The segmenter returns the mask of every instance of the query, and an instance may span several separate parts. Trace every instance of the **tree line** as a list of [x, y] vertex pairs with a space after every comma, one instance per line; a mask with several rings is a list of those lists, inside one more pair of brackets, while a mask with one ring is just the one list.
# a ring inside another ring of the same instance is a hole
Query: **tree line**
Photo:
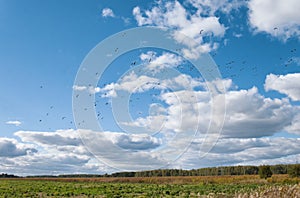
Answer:
[[[106, 174], [106, 177], [158, 177], [163, 176], [161, 177], [174, 176], [211, 176], [234, 175], [257, 175], [264, 166], [222, 166], [220, 167], [214, 167], [195, 169], [190, 170], [174, 169], [162, 169], [145, 171], [133, 172], [121, 172], [113, 173], [109, 175]], [[276, 165], [272, 165], [268, 166], [272, 174], [288, 174], [291, 176], [300, 176], [300, 164], [280, 164]]]
[[[157, 177], [180, 176], [211, 176], [234, 175], [263, 175], [262, 178], [273, 174], [288, 174], [292, 177], [300, 177], [300, 164], [279, 164], [277, 165], [255, 166], [228, 166], [212, 167], [196, 169], [187, 170], [179, 169], [163, 169], [143, 171], [133, 172], [115, 172], [117, 173], [98, 175], [100, 174], [69, 174], [55, 176], [53, 175], [27, 176], [30, 177], [47, 177], [70, 178], [78, 178], [83, 177], [81, 178], [106, 177]], [[8, 178], [17, 177], [19, 176], [11, 175], [1, 173], [0, 178]]]

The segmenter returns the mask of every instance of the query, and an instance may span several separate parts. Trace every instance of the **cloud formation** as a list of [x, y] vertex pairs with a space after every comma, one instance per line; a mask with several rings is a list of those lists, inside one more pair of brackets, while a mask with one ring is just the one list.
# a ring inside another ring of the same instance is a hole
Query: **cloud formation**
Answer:
[[6, 138], [0, 138], [0, 158], [3, 157], [13, 158], [15, 157], [28, 155], [34, 153], [38, 152], [37, 151], [32, 145], [26, 145], [18, 142], [14, 139]]
[[249, 12], [249, 19], [250, 25], [254, 28], [256, 32], [264, 32], [278, 38], [285, 40], [289, 38], [294, 36], [300, 39], [300, 12], [299, 14], [300, 7], [300, 3], [296, 0], [288, 0], [284, 1], [280, 0], [250, 0], [248, 4]]
[[274, 90], [286, 95], [294, 101], [300, 101], [300, 73], [293, 73], [284, 75], [279, 75], [271, 74], [267, 75], [264, 86], [267, 91]]
[[[212, 15], [204, 17], [198, 12], [193, 14], [188, 11], [184, 6], [177, 1], [164, 3], [160, 0], [157, 5], [150, 10], [142, 11], [140, 7], [135, 7], [133, 10], [133, 14], [139, 26], [148, 25], [154, 25], [160, 27], [165, 27], [174, 30], [174, 38], [179, 42], [185, 44], [188, 48], [183, 51], [184, 55], [189, 58], [196, 58], [202, 53], [206, 53], [216, 49], [218, 44], [211, 39], [208, 39], [211, 41], [204, 41], [203, 37], [210, 37], [208, 38], [219, 37], [223, 37], [225, 33], [225, 29], [224, 25], [219, 22], [219, 18]], [[183, 38], [182, 39], [182, 35], [188, 36], [193, 39], [196, 43], [196, 45], [191, 43]]]
[[19, 126], [23, 123], [22, 122], [17, 120], [13, 120], [11, 121], [7, 121], [6, 124], [11, 125]]
[[105, 17], [115, 17], [115, 16], [112, 9], [108, 8], [104, 8], [102, 11], [102, 16]]

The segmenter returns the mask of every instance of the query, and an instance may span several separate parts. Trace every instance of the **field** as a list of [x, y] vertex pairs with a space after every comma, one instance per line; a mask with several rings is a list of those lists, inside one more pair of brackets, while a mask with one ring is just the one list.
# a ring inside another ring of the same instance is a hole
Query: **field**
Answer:
[[274, 175], [267, 180], [261, 179], [256, 175], [247, 175], [243, 176], [224, 176], [178, 177], [159, 177], [137, 178], [44, 178], [0, 179], [0, 197], [76, 197], [148, 197], [300, 197], [300, 191], [299, 178], [290, 178], [286, 175]]

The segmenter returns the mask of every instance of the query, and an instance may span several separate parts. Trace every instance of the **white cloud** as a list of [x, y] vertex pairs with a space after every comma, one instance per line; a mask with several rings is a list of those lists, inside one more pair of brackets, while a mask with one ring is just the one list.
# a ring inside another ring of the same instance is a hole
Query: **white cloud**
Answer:
[[31, 145], [25, 145], [21, 143], [17, 142], [17, 140], [8, 138], [0, 138], [0, 158], [2, 157], [6, 157], [10, 158], [27, 155], [31, 153], [34, 153], [38, 151]]
[[98, 87], [89, 86], [85, 86], [73, 85], [73, 87], [72, 87], [74, 91], [87, 91], [91, 94], [94, 94], [100, 92], [100, 88]]
[[[143, 11], [138, 7], [133, 8], [133, 14], [139, 26], [148, 25], [153, 25], [161, 27], [166, 27], [175, 31], [174, 34], [174, 39], [181, 43], [185, 44], [188, 48], [183, 51], [185, 56], [189, 58], [197, 58], [199, 54], [209, 52], [217, 47], [217, 43], [212, 40], [214, 39], [209, 39], [210, 41], [205, 42], [202, 37], [223, 37], [225, 33], [225, 27], [219, 22], [219, 18], [212, 16], [208, 16], [204, 17], [197, 13], [192, 14], [186, 9], [177, 1], [164, 3], [160, 0], [157, 5], [150, 10]], [[191, 46], [191, 43], [182, 38], [182, 35], [185, 35], [193, 39], [196, 45]]]
[[82, 144], [79, 136], [76, 131], [75, 131], [71, 129], [69, 130], [59, 130], [55, 132], [37, 132], [19, 131], [14, 134], [19, 137], [20, 137], [23, 142], [30, 142], [34, 143], [38, 145], [47, 146], [54, 146], [52, 145], [59, 146], [78, 146]]
[[[256, 137], [271, 136], [277, 132], [283, 131], [285, 127], [290, 125], [295, 115], [295, 110], [286, 99], [274, 99], [266, 98], [259, 94], [256, 88], [253, 88], [248, 90], [232, 90], [227, 92], [225, 97], [226, 109], [225, 123], [221, 135], [225, 137], [245, 138], [252, 137]], [[193, 92], [190, 94], [186, 91], [179, 91], [177, 92], [163, 94], [162, 97], [165, 103], [169, 105], [168, 110], [167, 122], [165, 123], [165, 127], [180, 132], [188, 131], [199, 124], [199, 132], [204, 133], [206, 132], [210, 120], [219, 119], [223, 115], [216, 114], [215, 118], [211, 118], [211, 108], [212, 102], [208, 91], [200, 92]], [[190, 95], [194, 95], [197, 100], [193, 99]], [[199, 121], [199, 114], [201, 119]], [[217, 103], [213, 105], [218, 105]]]
[[113, 134], [109, 133], [108, 136], [110, 136], [110, 139], [113, 135], [113, 143], [124, 149], [129, 150], [137, 151], [140, 150], [150, 150], [159, 147], [162, 143], [163, 142], [159, 139], [146, 134], [133, 134], [119, 133], [115, 133]]
[[[298, 117], [293, 114], [300, 109], [292, 111], [293, 107], [284, 99], [273, 99], [266, 98], [259, 94], [256, 88], [246, 90], [229, 90], [226, 95], [227, 111], [225, 126], [221, 137], [214, 148], [199, 162], [203, 138], [201, 134], [188, 133], [188, 130], [194, 130], [193, 126], [200, 122], [200, 133], [207, 129], [211, 113], [211, 101], [209, 92], [204, 89], [203, 91], [183, 90], [167, 93], [162, 93], [160, 97], [169, 107], [156, 106], [156, 111], [144, 119], [136, 120], [140, 124], [148, 125], [147, 120], [155, 119], [156, 115], [165, 121], [159, 137], [147, 134], [130, 134], [119, 132], [96, 132], [80, 130], [60, 130], [53, 132], [18, 131], [14, 134], [20, 138], [20, 141], [0, 137], [0, 150], [1, 156], [0, 171], [14, 173], [22, 175], [33, 174], [102, 173], [115, 171], [96, 159], [87, 149], [81, 140], [82, 136], [85, 143], [89, 144], [89, 149], [97, 156], [108, 157], [104, 162], [112, 166], [116, 165], [123, 170], [139, 170], [162, 166], [170, 163], [169, 168], [175, 167], [186, 168], [198, 168], [202, 166], [234, 165], [242, 163], [258, 165], [266, 160], [270, 163], [281, 162], [287, 159], [292, 162], [292, 156], [300, 159], [299, 148], [300, 139], [294, 138], [280, 138], [276, 137], [268, 138], [262, 136], [270, 136], [278, 131], [284, 130], [295, 131], [296, 135], [299, 128], [291, 122], [299, 123], [299, 112]], [[181, 151], [190, 141], [194, 141], [191, 146], [175, 163], [171, 161], [175, 151]], [[156, 153], [152, 152], [167, 145], [171, 148]], [[174, 143], [167, 144], [175, 135], [180, 137]], [[226, 87], [232, 87], [231, 81], [227, 79]], [[197, 120], [197, 110], [199, 110], [201, 119]], [[178, 130], [172, 134], [170, 130]], [[180, 114], [184, 117], [179, 118]]]
[[[118, 82], [105, 85], [102, 89], [97, 87], [96, 93], [101, 92], [103, 97], [118, 97], [117, 91], [125, 91], [129, 93], [141, 93], [155, 88], [161, 90], [171, 89], [173, 90], [188, 89], [190, 90], [196, 87], [205, 86], [205, 84], [202, 79], [198, 78], [193, 78], [188, 75], [179, 73], [176, 68], [183, 64], [183, 60], [180, 56], [170, 53], [165, 52], [158, 56], [155, 52], [151, 51], [146, 52], [148, 53], [143, 53], [140, 55], [141, 65], [134, 68], [124, 75]], [[164, 75], [160, 74], [164, 73]]]
[[285, 126], [288, 126], [295, 115], [294, 109], [287, 99], [274, 99], [266, 98], [258, 93], [258, 89], [254, 87], [254, 88], [247, 90], [231, 91], [226, 94], [226, 118], [224, 128], [222, 135], [226, 137], [240, 137], [244, 138], [249, 137], [257, 137], [270, 136], [274, 134], [283, 130]]
[[288, 163], [294, 163], [300, 159], [300, 138], [285, 138], [275, 137], [273, 138], [251, 138], [245, 139], [231, 138], [219, 139], [216, 145], [205, 157], [200, 160], [196, 158], [202, 152], [198, 150], [201, 146], [202, 140], [200, 139], [195, 140], [192, 145], [182, 158], [179, 159], [175, 165], [184, 168], [203, 167], [212, 166], [237, 165], [241, 164], [252, 165]]
[[115, 16], [112, 9], [108, 8], [104, 8], [102, 11], [102, 16], [105, 17], [115, 17]]
[[195, 79], [188, 75], [184, 74], [180, 74], [177, 76], [170, 78], [163, 79], [155, 78], [144, 75], [139, 76], [133, 71], [125, 76], [117, 83], [111, 83], [100, 89], [100, 92], [103, 92], [102, 97], [118, 97], [117, 91], [125, 91], [129, 93], [142, 93], [154, 88], [156, 89], [163, 90], [169, 89], [176, 90], [186, 89], [190, 90], [196, 87], [205, 86], [205, 83], [200, 79]]
[[235, 0], [187, 0], [187, 2], [188, 2], [194, 6], [196, 8], [198, 8], [198, 12], [203, 14], [207, 14], [211, 15], [215, 14], [216, 11], [220, 11], [228, 14], [229, 13], [233, 10], [237, 9], [245, 4], [245, 1]]
[[114, 97], [118, 96], [116, 91], [120, 91], [121, 90], [126, 91], [129, 93], [134, 93], [143, 92], [150, 89], [154, 86], [158, 86], [159, 80], [145, 75], [138, 76], [133, 70], [132, 72], [127, 75], [126, 75], [117, 83], [111, 83], [100, 89], [100, 92], [104, 92], [104, 94], [102, 94], [102, 97]]
[[22, 122], [17, 120], [12, 120], [14, 121], [7, 121], [6, 124], [11, 125], [19, 126], [23, 123]]
[[145, 54], [143, 52], [140, 56], [140, 59], [145, 62], [146, 62], [146, 70], [156, 73], [160, 72], [166, 68], [174, 68], [182, 64], [183, 60], [181, 57], [171, 53], [166, 53], [165, 51], [162, 55], [158, 56], [155, 56], [155, 53], [151, 51], [150, 51]]
[[266, 90], [266, 91], [273, 90], [277, 91], [280, 93], [285, 94], [293, 100], [296, 101], [300, 101], [300, 73], [293, 73], [284, 75], [279, 75], [271, 74], [267, 75], [264, 86]]
[[[258, 89], [256, 87], [246, 90], [235, 90], [231, 80], [220, 80], [208, 83], [215, 84], [207, 87], [205, 83], [194, 79], [187, 75], [182, 74], [174, 78], [169, 79], [160, 83], [164, 87], [169, 87], [174, 90], [171, 92], [161, 92], [159, 98], [165, 105], [164, 112], [155, 116], [151, 115], [144, 117], [140, 117], [130, 123], [121, 123], [121, 124], [147, 128], [153, 131], [157, 130], [164, 131], [172, 131], [177, 133], [182, 132], [193, 132], [199, 125], [198, 132], [203, 134], [207, 131], [210, 121], [213, 123], [219, 123], [221, 118], [225, 116], [223, 111], [216, 111], [213, 118], [211, 113], [213, 105], [217, 107], [221, 104], [225, 102], [226, 106], [226, 110], [225, 123], [222, 132], [222, 137], [244, 138], [270, 136], [278, 132], [286, 130], [286, 127], [290, 126], [297, 112], [287, 99], [276, 99], [267, 98], [258, 93]], [[212, 91], [216, 94], [214, 101], [211, 97], [211, 93], [208, 87], [217, 89]], [[195, 91], [194, 87], [198, 87], [201, 91]], [[225, 95], [222, 92], [227, 91]], [[153, 126], [154, 122], [157, 126]]]
[[296, 0], [250, 0], [248, 4], [249, 10], [249, 20], [252, 27], [258, 32], [265, 32], [273, 36], [278, 37], [284, 40], [294, 36], [300, 38], [300, 5], [298, 1]]
[[300, 108], [299, 106], [295, 106], [297, 107], [293, 107], [295, 108], [295, 112], [297, 112], [293, 120], [292, 120], [290, 125], [286, 127], [285, 128], [286, 131], [290, 133], [297, 134], [295, 135], [300, 135]]
[[78, 91], [82, 91], [87, 90], [87, 87], [85, 86], [74, 85], [73, 88], [73, 90]]

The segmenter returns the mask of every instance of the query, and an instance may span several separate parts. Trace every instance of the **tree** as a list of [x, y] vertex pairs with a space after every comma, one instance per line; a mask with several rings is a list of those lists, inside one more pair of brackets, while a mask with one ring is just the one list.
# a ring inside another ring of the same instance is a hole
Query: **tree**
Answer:
[[290, 165], [288, 169], [288, 173], [290, 177], [300, 177], [300, 164], [292, 164], [294, 165]]
[[260, 178], [264, 178], [265, 179], [272, 176], [272, 174], [273, 174], [269, 165], [261, 165], [263, 166], [259, 166], [259, 174]]

